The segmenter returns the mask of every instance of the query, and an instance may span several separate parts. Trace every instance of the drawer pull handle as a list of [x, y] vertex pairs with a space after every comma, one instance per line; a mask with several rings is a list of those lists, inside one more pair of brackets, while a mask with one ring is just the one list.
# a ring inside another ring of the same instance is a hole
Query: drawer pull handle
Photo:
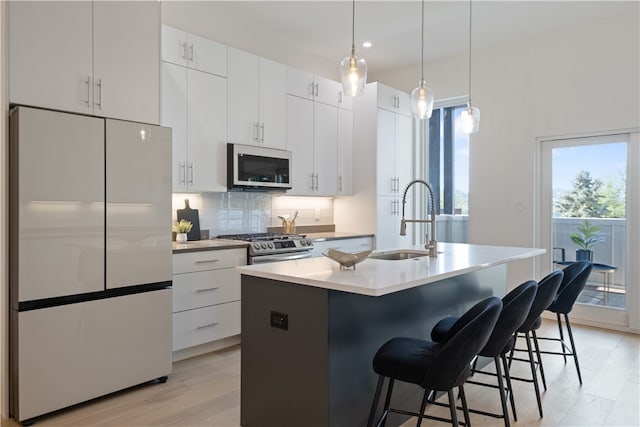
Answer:
[[220, 288], [218, 287], [212, 287], [210, 288], [195, 289], [197, 293], [206, 292], [214, 291]]
[[199, 330], [215, 326], [219, 324], [219, 322], [214, 322], [209, 324], [197, 326], [196, 329], [197, 330]]
[[210, 260], [201, 260], [195, 261], [196, 264], [205, 263], [212, 263], [220, 261], [217, 259], [212, 259]]

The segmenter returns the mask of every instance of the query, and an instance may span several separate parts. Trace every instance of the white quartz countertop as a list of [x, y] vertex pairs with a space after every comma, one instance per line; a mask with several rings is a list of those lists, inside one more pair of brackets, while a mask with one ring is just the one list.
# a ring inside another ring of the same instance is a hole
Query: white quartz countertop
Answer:
[[201, 251], [226, 249], [243, 248], [248, 247], [249, 243], [242, 241], [218, 239], [213, 239], [209, 240], [189, 241], [188, 242], [182, 243], [172, 242], [173, 249], [173, 253], [181, 253]]
[[[433, 282], [489, 267], [544, 254], [546, 249], [493, 246], [446, 243], [438, 243], [439, 254], [436, 258], [422, 257], [403, 260], [394, 260], [366, 259], [353, 268], [341, 270], [338, 263], [326, 257], [322, 257], [237, 267], [241, 274], [327, 289], [372, 296], [380, 296]], [[423, 246], [415, 246], [411, 250], [424, 250]], [[390, 252], [386, 250], [375, 253]]]

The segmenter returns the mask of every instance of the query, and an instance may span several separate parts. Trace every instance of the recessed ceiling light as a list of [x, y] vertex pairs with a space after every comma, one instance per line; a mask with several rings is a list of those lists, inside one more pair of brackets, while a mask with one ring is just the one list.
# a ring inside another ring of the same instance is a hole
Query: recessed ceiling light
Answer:
[[362, 46], [366, 48], [368, 48], [372, 46], [372, 43], [370, 41], [366, 41], [362, 43]]

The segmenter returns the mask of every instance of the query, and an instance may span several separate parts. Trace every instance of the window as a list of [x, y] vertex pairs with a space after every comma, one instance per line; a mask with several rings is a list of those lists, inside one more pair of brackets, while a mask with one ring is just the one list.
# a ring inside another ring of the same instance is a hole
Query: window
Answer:
[[428, 180], [432, 186], [436, 197], [436, 210], [438, 214], [457, 215], [468, 215], [469, 161], [469, 136], [461, 130], [460, 113], [467, 107], [458, 100], [455, 105], [442, 106], [441, 108], [434, 108], [432, 116], [428, 123], [428, 137], [427, 160]]

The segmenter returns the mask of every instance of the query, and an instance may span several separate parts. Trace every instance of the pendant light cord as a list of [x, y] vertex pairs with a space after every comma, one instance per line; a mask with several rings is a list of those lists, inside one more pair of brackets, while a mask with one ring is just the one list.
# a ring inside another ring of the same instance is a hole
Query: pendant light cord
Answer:
[[421, 39], [421, 81], [424, 81], [424, 0], [422, 0], [422, 11], [421, 18], [422, 22]]
[[353, 0], [352, 3], [352, 52], [355, 52], [355, 0]]
[[469, 51], [468, 56], [469, 78], [469, 85], [468, 83], [469, 99], [468, 103], [470, 106], [471, 102], [471, 54], [472, 26], [472, 0], [469, 0]]

